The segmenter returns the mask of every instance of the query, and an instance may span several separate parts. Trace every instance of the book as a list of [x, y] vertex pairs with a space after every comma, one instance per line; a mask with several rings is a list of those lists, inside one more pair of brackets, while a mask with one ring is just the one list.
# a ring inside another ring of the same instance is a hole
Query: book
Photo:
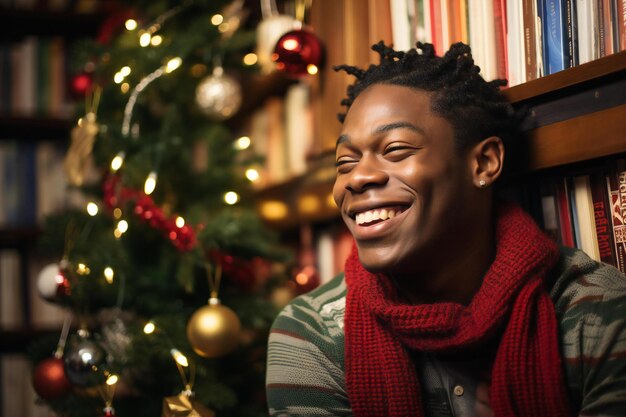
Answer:
[[556, 197], [556, 202], [558, 214], [558, 220], [561, 245], [574, 248], [576, 245], [572, 220], [572, 215], [569, 196], [568, 185], [569, 182], [567, 178], [563, 178], [555, 183]]
[[544, 74], [547, 75], [562, 71], [570, 66], [570, 49], [568, 37], [567, 18], [566, 4], [564, 0], [543, 0], [544, 10], [543, 9], [542, 38], [544, 42]]
[[576, 0], [565, 0], [566, 10], [566, 18], [567, 38], [570, 62], [570, 67], [579, 65], [578, 38], [577, 17]]
[[408, 50], [413, 46], [411, 42], [411, 25], [409, 12], [407, 0], [389, 0], [391, 15], [391, 21], [393, 45], [394, 49], [404, 51]]
[[21, 277], [20, 260], [20, 253], [14, 249], [2, 249], [0, 252], [0, 329], [5, 330], [13, 330], [18, 329], [25, 325], [26, 317], [22, 302], [23, 298]]
[[481, 68], [481, 75], [487, 80], [492, 80], [497, 78], [496, 47], [494, 21], [494, 9], [493, 0], [468, 0], [469, 18], [469, 24], [470, 44], [472, 47], [472, 54], [476, 63]]
[[579, 55], [579, 64], [584, 64], [600, 57], [599, 53], [598, 42], [599, 38], [597, 35], [598, 31], [597, 18], [597, 9], [595, 6], [595, 1], [585, 0], [576, 0], [577, 20]]
[[312, 131], [313, 133], [312, 118], [310, 106], [310, 93], [308, 84], [304, 83], [298, 83], [288, 88], [285, 98], [285, 141], [288, 165], [287, 169], [289, 177], [300, 175], [305, 173], [307, 168], [307, 157], [313, 142]]
[[573, 186], [574, 202], [576, 210], [576, 223], [579, 229], [579, 235], [578, 248], [584, 251], [594, 260], [601, 261], [597, 240], [590, 179], [589, 175], [581, 175], [573, 178], [572, 182]]
[[596, 236], [600, 259], [603, 262], [611, 265], [616, 266], [613, 237], [613, 229], [611, 219], [611, 214], [608, 191], [606, 185], [606, 174], [602, 171], [598, 170], [590, 174], [590, 183], [593, 206]]
[[522, 3], [518, 0], [507, 0], [506, 4], [507, 32], [507, 71], [508, 84], [510, 87], [524, 83], [526, 80], [524, 46], [523, 25], [522, 18], [523, 14]]
[[534, 0], [522, 0], [522, 20], [523, 28], [524, 50], [525, 81], [529, 81], [538, 78], [537, 42], [536, 37], [537, 26], [536, 1]]
[[626, 212], [626, 192], [623, 193], [622, 190], [626, 191], [626, 161], [619, 159], [614, 164], [608, 171], [606, 177], [607, 189], [609, 198], [611, 213], [611, 220], [613, 228], [613, 241], [615, 249], [614, 252], [616, 265], [619, 270], [626, 273], [626, 224], [625, 220]]

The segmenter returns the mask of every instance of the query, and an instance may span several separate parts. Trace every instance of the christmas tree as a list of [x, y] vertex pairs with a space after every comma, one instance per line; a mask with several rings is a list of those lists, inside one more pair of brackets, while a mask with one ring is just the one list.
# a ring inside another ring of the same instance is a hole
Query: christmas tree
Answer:
[[254, 73], [255, 24], [245, 24], [247, 11], [242, 1], [200, 0], [150, 0], [127, 4], [109, 13], [96, 39], [87, 39], [74, 46], [72, 62], [76, 75], [71, 86], [85, 104], [81, 105], [64, 165], [70, 184], [86, 198], [83, 206], [49, 217], [44, 224], [40, 250], [59, 259], [39, 273], [38, 286], [42, 297], [67, 307], [69, 317], [60, 333], [35, 341], [30, 348], [34, 367], [34, 388], [43, 401], [60, 416], [79, 416], [238, 415], [267, 415], [263, 391], [266, 336], [278, 307], [271, 299], [272, 289], [284, 282], [285, 252], [276, 248], [276, 237], [263, 226], [251, 208], [253, 195], [249, 178], [255, 179], [238, 151], [249, 144], [247, 138], [240, 138], [229, 118], [238, 112], [244, 94], [238, 80]]

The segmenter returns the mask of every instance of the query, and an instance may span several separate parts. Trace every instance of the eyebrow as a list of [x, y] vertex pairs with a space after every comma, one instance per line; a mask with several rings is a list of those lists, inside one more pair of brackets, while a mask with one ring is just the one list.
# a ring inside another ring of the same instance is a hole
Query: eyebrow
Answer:
[[[424, 135], [425, 133], [423, 129], [408, 122], [396, 122], [379, 126], [372, 132], [376, 134], [391, 131], [397, 129], [405, 128], [413, 131], [420, 134]], [[336, 147], [345, 142], [349, 142], [349, 136], [343, 134], [338, 137], [336, 144]]]

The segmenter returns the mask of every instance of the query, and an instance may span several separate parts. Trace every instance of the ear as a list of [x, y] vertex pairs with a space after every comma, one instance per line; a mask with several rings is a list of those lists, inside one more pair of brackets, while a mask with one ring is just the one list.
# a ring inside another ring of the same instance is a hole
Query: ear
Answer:
[[491, 185], [498, 179], [502, 172], [505, 152], [503, 143], [500, 137], [492, 136], [483, 140], [472, 147], [469, 153], [471, 171], [473, 182], [478, 188], [485, 188]]

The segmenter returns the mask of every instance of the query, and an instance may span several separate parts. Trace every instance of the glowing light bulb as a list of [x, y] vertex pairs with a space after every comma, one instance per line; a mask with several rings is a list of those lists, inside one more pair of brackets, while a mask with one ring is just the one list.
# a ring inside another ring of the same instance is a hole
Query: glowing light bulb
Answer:
[[155, 331], [156, 327], [154, 323], [151, 321], [150, 321], [144, 326], [143, 330], [145, 334], [151, 334]]
[[244, 56], [243, 61], [244, 64], [249, 66], [253, 65], [257, 63], [258, 59], [257, 55], [254, 53], [249, 53]]
[[132, 19], [129, 19], [125, 21], [125, 28], [129, 31], [135, 30], [138, 26], [138, 24], [136, 20]]
[[93, 216], [97, 215], [98, 211], [98, 206], [97, 204], [93, 202], [89, 202], [86, 207], [87, 211], [88, 214], [93, 217]]
[[155, 189], [156, 187], [157, 177], [157, 173], [153, 170], [148, 176], [144, 184], [144, 191], [146, 195], [150, 195]]
[[120, 73], [125, 77], [129, 75], [131, 72], [131, 68], [129, 66], [125, 66], [121, 68], [119, 72]]
[[253, 168], [250, 168], [246, 170], [245, 175], [248, 180], [252, 182], [255, 182], [259, 180], [260, 176], [259, 172], [257, 170]]
[[128, 222], [124, 220], [120, 220], [117, 225], [116, 229], [121, 233], [123, 234], [124, 233], [128, 230]]
[[188, 367], [188, 360], [181, 352], [176, 349], [171, 349], [170, 353], [174, 359], [177, 363], [184, 367]]
[[123, 94], [127, 93], [130, 89], [130, 84], [125, 82], [121, 84], [120, 89]]
[[182, 65], [182, 60], [180, 57], [176, 57], [171, 59], [167, 62], [165, 69], [166, 73], [171, 73]]
[[236, 192], [230, 191], [231, 192], [227, 192], [224, 196], [224, 200], [227, 204], [232, 205], [236, 204], [239, 199], [239, 195]]
[[109, 375], [106, 381], [106, 384], [110, 386], [115, 385], [118, 381], [118, 376], [114, 374], [110, 375]]
[[318, 67], [313, 64], [309, 64], [307, 67], [307, 72], [311, 75], [315, 75], [317, 74], [319, 70]]
[[77, 266], [76, 272], [80, 275], [87, 275], [90, 273], [90, 269], [83, 263], [79, 263]]
[[179, 216], [178, 216], [175, 221], [176, 226], [180, 228], [181, 228], [185, 225], [185, 221], [183, 217]]
[[113, 79], [116, 84], [119, 84], [123, 82], [124, 76], [121, 72], [117, 72], [114, 76], [114, 78]]
[[104, 270], [104, 276], [107, 283], [111, 284], [113, 283], [114, 273], [113, 269], [110, 267], [106, 267]]
[[156, 35], [151, 38], [151, 45], [154, 46], [158, 46], [162, 44], [163, 40], [162, 36], [158, 35]]
[[239, 150], [243, 150], [249, 148], [251, 144], [251, 139], [247, 136], [243, 136], [239, 138], [238, 138], [235, 143], [235, 148]]
[[141, 34], [139, 39], [139, 43], [141, 47], [147, 47], [149, 44], [150, 46], [151, 39], [152, 37], [150, 33], [146, 32], [145, 32]]
[[211, 19], [211, 23], [215, 26], [217, 26], [221, 24], [224, 20], [223, 16], [220, 14], [214, 14]]
[[123, 164], [125, 156], [125, 152], [120, 152], [112, 159], [111, 164], [111, 169], [114, 173], [115, 172], [120, 169]]

